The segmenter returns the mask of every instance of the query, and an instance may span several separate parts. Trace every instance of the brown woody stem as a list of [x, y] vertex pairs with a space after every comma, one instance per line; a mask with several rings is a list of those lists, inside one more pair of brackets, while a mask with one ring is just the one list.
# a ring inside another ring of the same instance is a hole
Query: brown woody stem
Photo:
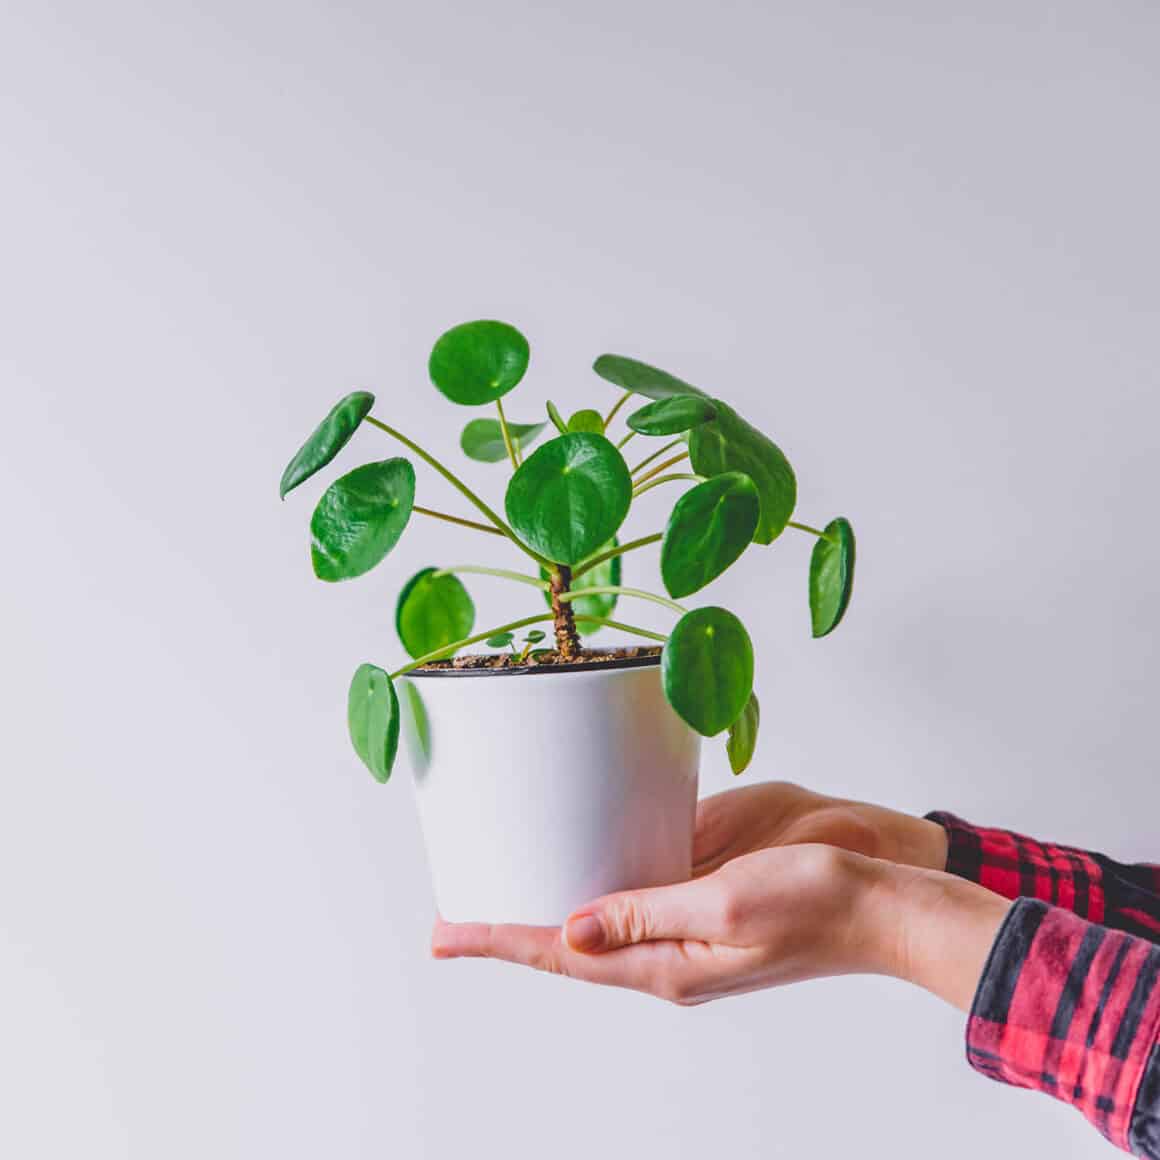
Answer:
[[549, 592], [553, 617], [557, 651], [566, 660], [574, 660], [580, 652], [580, 641], [570, 600], [562, 600], [561, 596], [570, 590], [571, 578], [571, 568], [565, 565], [556, 565], [551, 574]]

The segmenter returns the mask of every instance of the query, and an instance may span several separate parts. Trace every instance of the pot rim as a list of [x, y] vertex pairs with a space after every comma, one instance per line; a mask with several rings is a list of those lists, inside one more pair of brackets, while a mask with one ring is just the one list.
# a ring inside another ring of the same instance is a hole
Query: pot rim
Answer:
[[595, 673], [616, 670], [659, 666], [661, 658], [659, 654], [645, 656], [623, 657], [600, 661], [546, 665], [509, 666], [501, 668], [446, 668], [422, 670], [414, 669], [404, 674], [403, 679], [527, 676], [537, 676], [581, 672]]

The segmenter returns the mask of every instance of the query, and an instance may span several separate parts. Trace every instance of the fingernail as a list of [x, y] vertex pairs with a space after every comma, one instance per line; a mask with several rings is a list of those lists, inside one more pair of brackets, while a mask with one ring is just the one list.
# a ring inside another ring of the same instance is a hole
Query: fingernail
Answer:
[[569, 919], [565, 927], [565, 937], [568, 944], [572, 949], [587, 952], [600, 949], [604, 943], [604, 931], [600, 920], [593, 914], [584, 914]]

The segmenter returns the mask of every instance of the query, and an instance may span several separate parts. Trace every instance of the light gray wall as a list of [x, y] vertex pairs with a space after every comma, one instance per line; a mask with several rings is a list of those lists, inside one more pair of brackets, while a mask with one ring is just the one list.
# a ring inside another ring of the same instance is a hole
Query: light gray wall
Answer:
[[[342, 700], [353, 663], [399, 656], [390, 618], [396, 585], [420, 564], [505, 553], [417, 525], [381, 572], [340, 588], [313, 581], [304, 545], [314, 485], [279, 506], [274, 487], [285, 460], [322, 410], [352, 385], [372, 387], [396, 422], [450, 455], [463, 417], [425, 383], [425, 352], [445, 325], [481, 315], [512, 319], [532, 338], [535, 366], [508, 408], [518, 420], [537, 415], [543, 399], [606, 405], [613, 395], [586, 367], [604, 349], [641, 355], [724, 395], [773, 432], [799, 469], [803, 518], [849, 514], [860, 534], [859, 586], [848, 623], [824, 644], [809, 641], [803, 595], [809, 544], [798, 536], [752, 554], [713, 590], [713, 600], [744, 611], [757, 640], [764, 730], [755, 771], [921, 811], [936, 806], [1135, 858], [1158, 857], [1155, 741], [1157, 392], [1158, 10], [1152, 3], [474, 4], [134, 3], [6, 5], [0, 59], [4, 540], [0, 848], [0, 1152], [15, 1157], [745, 1156], [1104, 1156], [1107, 1147], [1066, 1108], [982, 1081], [961, 1061], [961, 1017], [924, 995], [875, 979], [825, 982], [688, 1011], [486, 964], [432, 964], [425, 950], [433, 907], [407, 778], [377, 788], [347, 751]], [[481, 617], [525, 607], [518, 591], [477, 583]], [[721, 753], [708, 746], [706, 789], [730, 784]], [[367, 430], [344, 462], [391, 453]], [[476, 468], [469, 476], [498, 497], [503, 469]], [[452, 505], [446, 489], [424, 476], [422, 495]]]

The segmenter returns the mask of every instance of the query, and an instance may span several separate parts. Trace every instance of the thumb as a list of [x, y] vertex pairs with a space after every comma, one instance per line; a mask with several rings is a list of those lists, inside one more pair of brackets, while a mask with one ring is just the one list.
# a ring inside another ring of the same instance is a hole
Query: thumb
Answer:
[[601, 952], [636, 943], [672, 939], [712, 939], [719, 930], [722, 901], [718, 882], [709, 877], [673, 885], [608, 895], [583, 906], [569, 917], [564, 927], [564, 938], [571, 949], [588, 953]]

